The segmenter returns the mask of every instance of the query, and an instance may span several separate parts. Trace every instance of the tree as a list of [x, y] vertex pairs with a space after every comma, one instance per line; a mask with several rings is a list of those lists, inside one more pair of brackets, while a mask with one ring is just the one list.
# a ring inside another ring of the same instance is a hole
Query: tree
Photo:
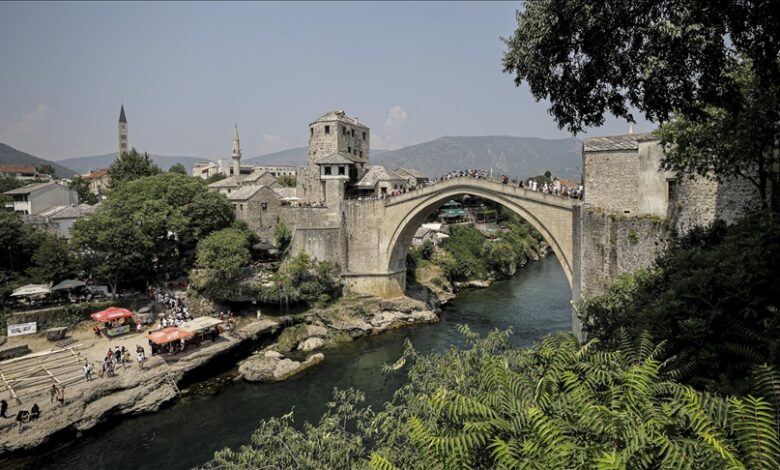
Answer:
[[207, 185], [224, 179], [228, 176], [222, 173], [217, 173], [215, 174], [210, 176], [205, 180]]
[[[204, 181], [174, 173], [163, 173], [126, 182], [118, 188], [113, 188], [107, 200], [90, 218], [79, 219], [73, 229], [73, 240], [89, 266], [95, 267], [94, 274], [137, 285], [189, 272], [195, 260], [197, 243], [214, 231], [230, 226], [233, 221], [233, 211], [231, 205], [224, 195], [208, 191]], [[115, 277], [116, 270], [125, 274]], [[96, 251], [104, 255], [93, 256]]]
[[292, 232], [283, 220], [279, 219], [275, 227], [274, 232], [274, 238], [277, 249], [279, 254], [283, 257], [287, 252], [288, 248], [292, 240]]
[[[714, 141], [731, 140], [731, 144], [707, 148], [731, 170], [735, 157], [720, 151], [745, 145], [748, 150], [737, 154], [743, 164], [759, 166], [762, 156], [775, 150], [780, 136], [780, 101], [776, 98], [780, 89], [780, 18], [773, 3], [757, 0], [725, 0], [714, 4], [707, 0], [607, 0], [594, 3], [581, 0], [542, 0], [525, 3], [525, 9], [517, 13], [518, 28], [510, 38], [504, 39], [507, 46], [503, 59], [504, 71], [514, 75], [516, 85], [526, 82], [535, 98], [550, 100], [549, 111], [560, 127], [576, 133], [604, 123], [606, 113], [634, 122], [633, 108], [638, 109], [649, 120], [664, 124], [676, 118], [693, 124], [680, 126], [676, 130], [697, 130], [696, 125], [711, 126], [722, 129], [729, 120], [740, 120], [749, 132], [728, 132], [717, 135]], [[669, 162], [668, 167], [691, 171], [683, 150], [681, 163]], [[778, 173], [765, 168], [771, 181], [778, 182]], [[760, 115], [761, 126], [754, 121], [743, 122], [756, 114]], [[711, 165], [710, 170], [719, 171], [722, 165]], [[684, 138], [667, 141], [686, 143]]]
[[69, 188], [76, 191], [78, 194], [78, 199], [80, 204], [84, 203], [92, 205], [96, 204], [98, 200], [97, 196], [90, 191], [90, 186], [89, 182], [80, 176], [76, 176], [69, 184]]
[[183, 164], [177, 162], [177, 163], [171, 166], [168, 171], [178, 173], [184, 175], [188, 175], [186, 169]]
[[642, 336], [606, 353], [597, 348], [597, 341], [582, 345], [569, 333], [548, 337], [533, 348], [515, 349], [509, 345], [510, 332], [494, 332], [482, 339], [466, 327], [460, 327], [471, 347], [423, 356], [407, 342], [403, 357], [384, 368], [389, 374], [407, 368], [409, 380], [379, 412], [358, 406], [364, 397], [357, 391], [337, 391], [319, 423], [294, 426], [291, 414], [262, 422], [248, 444], [235, 451], [219, 450], [205, 468], [269, 468], [409, 470], [438, 469], [644, 469], [681, 468], [700, 470], [777, 468], [780, 458], [775, 405], [780, 397], [778, 389], [760, 385], [780, 380], [777, 370], [765, 369], [756, 381], [756, 396], [726, 398], [698, 392], [676, 382], [664, 370], [663, 348]]
[[151, 176], [159, 174], [161, 170], [151, 159], [148, 153], [139, 154], [134, 147], [130, 152], [122, 153], [111, 165], [108, 170], [108, 174], [111, 182], [112, 190], [116, 190], [127, 182], [147, 176]]
[[222, 273], [228, 273], [236, 271], [247, 264], [250, 259], [249, 240], [246, 232], [235, 228], [227, 228], [214, 232], [199, 242], [197, 246], [197, 264], [199, 268], [219, 271]]
[[73, 258], [70, 253], [68, 244], [66, 240], [59, 236], [46, 233], [44, 234], [40, 243], [32, 257], [32, 266], [28, 270], [28, 274], [37, 282], [48, 284], [49, 283], [55, 283], [71, 277], [76, 272], [76, 268]]
[[49, 175], [56, 178], [56, 171], [54, 167], [49, 163], [44, 164], [39, 166], [36, 166], [36, 169], [37, 173]]
[[295, 187], [297, 183], [297, 179], [296, 176], [284, 175], [277, 177], [277, 181], [284, 187]]

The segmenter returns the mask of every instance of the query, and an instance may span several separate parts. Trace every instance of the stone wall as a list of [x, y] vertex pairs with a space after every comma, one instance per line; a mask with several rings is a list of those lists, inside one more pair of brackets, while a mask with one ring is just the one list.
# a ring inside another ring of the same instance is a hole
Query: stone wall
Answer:
[[280, 218], [284, 208], [275, 192], [269, 187], [264, 187], [259, 190], [246, 202], [244, 212], [241, 213], [237, 212], [237, 218], [246, 221], [249, 227], [259, 235], [261, 239], [273, 242], [275, 229], [277, 222]]
[[286, 206], [281, 208], [280, 217], [292, 232], [291, 250], [294, 255], [304, 250], [312, 256], [322, 261], [331, 261], [343, 267], [345, 254], [341, 214], [330, 206], [322, 207], [296, 207]]
[[620, 151], [584, 152], [583, 179], [585, 190], [584, 201], [592, 206], [599, 207], [618, 213], [633, 213], [638, 210], [637, 189], [639, 182], [639, 161], [635, 150]]
[[744, 179], [730, 179], [722, 183], [702, 177], [678, 179], [673, 199], [670, 203], [669, 212], [674, 220], [675, 228], [678, 233], [684, 233], [697, 225], [708, 225], [719, 219], [732, 224], [749, 209], [759, 207], [760, 199], [757, 189], [748, 181]]
[[656, 259], [667, 248], [671, 235], [671, 225], [664, 219], [649, 216], [641, 217], [624, 216], [585, 206], [581, 208], [580, 216], [579, 275], [578, 284], [575, 289], [575, 298], [596, 296], [604, 293], [619, 275], [653, 267]]

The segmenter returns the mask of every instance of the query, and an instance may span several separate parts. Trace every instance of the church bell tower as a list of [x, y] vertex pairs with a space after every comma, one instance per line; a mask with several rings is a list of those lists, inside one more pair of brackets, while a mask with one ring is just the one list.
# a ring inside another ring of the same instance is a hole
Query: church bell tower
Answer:
[[128, 125], [123, 105], [121, 105], [119, 120], [118, 125], [118, 143], [119, 157], [123, 154], [128, 152]]

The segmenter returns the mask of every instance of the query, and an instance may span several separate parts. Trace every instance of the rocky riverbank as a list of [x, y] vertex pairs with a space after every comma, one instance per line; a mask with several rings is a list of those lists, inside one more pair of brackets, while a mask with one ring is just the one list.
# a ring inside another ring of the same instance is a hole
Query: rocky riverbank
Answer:
[[[66, 401], [63, 407], [50, 403], [47, 393], [34, 397], [24, 397], [27, 408], [33, 403], [38, 403], [42, 410], [39, 420], [24, 424], [19, 432], [13, 419], [0, 420], [0, 454], [34, 448], [46, 442], [52, 435], [71, 432], [76, 433], [90, 429], [101, 423], [119, 416], [140, 414], [156, 411], [165, 403], [179, 395], [177, 384], [186, 373], [192, 371], [248, 341], [252, 341], [265, 334], [272, 334], [277, 331], [278, 322], [273, 320], [263, 320], [250, 323], [239, 330], [237, 337], [223, 336], [214, 343], [207, 342], [197, 349], [171, 357], [164, 355], [150, 357], [143, 370], [139, 370], [137, 365], [133, 364], [126, 369], [119, 368], [117, 377], [81, 382], [66, 389]], [[16, 408], [12, 402], [9, 411], [14, 412]]]
[[365, 296], [348, 296], [328, 308], [311, 310], [304, 315], [302, 323], [285, 328], [278, 337], [277, 342], [257, 352], [239, 364], [239, 373], [245, 379], [251, 381], [270, 382], [283, 380], [295, 375], [323, 361], [326, 356], [321, 352], [306, 354], [313, 351], [330, 348], [361, 337], [378, 334], [388, 330], [400, 328], [411, 325], [437, 322], [439, 318], [433, 307], [424, 301], [408, 297], [386, 300]]

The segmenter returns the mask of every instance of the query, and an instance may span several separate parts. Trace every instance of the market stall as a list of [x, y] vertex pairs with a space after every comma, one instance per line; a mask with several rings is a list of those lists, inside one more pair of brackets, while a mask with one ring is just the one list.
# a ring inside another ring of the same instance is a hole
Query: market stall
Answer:
[[184, 349], [184, 345], [187, 339], [192, 338], [194, 334], [177, 327], [169, 327], [151, 332], [147, 335], [152, 352], [152, 355], [164, 352], [173, 353]]
[[104, 324], [105, 334], [110, 337], [112, 337], [128, 333], [134, 328], [134, 324], [132, 320], [133, 312], [127, 309], [115, 307], [108, 307], [110, 308], [91, 314], [91, 318]]
[[212, 317], [206, 316], [195, 318], [180, 325], [180, 329], [193, 333], [198, 341], [201, 341], [208, 338], [215, 342], [221, 330], [220, 325], [224, 323], [223, 321]]

